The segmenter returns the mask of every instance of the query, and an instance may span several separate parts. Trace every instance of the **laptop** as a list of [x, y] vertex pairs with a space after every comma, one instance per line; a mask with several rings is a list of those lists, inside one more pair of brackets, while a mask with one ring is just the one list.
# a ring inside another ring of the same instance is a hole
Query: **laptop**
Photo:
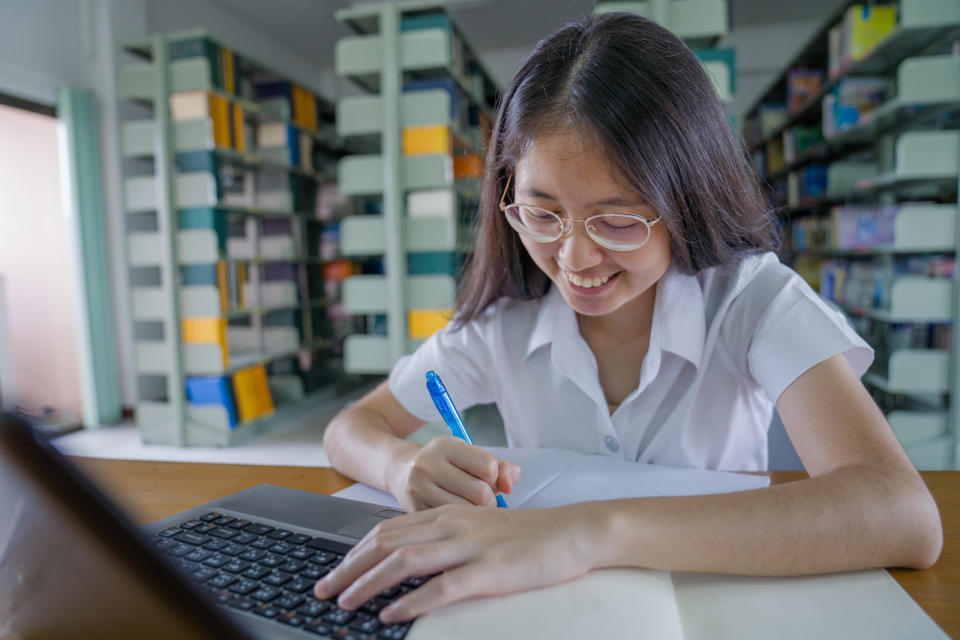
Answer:
[[339, 640], [403, 640], [411, 624], [381, 625], [376, 615], [384, 605], [421, 584], [427, 578], [412, 578], [377, 596], [356, 612], [341, 611], [333, 601], [319, 601], [311, 595], [314, 582], [333, 568], [373, 525], [402, 512], [381, 506], [269, 485], [260, 485], [220, 498], [141, 528], [133, 524], [92, 483], [19, 417], [0, 413], [0, 637], [129, 639], [134, 638], [335, 638]]

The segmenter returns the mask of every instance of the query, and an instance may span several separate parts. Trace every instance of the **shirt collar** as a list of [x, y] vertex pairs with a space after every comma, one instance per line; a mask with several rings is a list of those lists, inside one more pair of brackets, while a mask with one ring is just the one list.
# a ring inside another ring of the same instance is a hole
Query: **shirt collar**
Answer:
[[[701, 285], [696, 276], [684, 274], [672, 265], [660, 280], [655, 301], [653, 322], [661, 329], [660, 348], [684, 358], [699, 368], [701, 362], [705, 338], [704, 300]], [[537, 349], [577, 330], [575, 315], [555, 285], [551, 285], [538, 310], [535, 325], [529, 338], [525, 357], [529, 357]]]

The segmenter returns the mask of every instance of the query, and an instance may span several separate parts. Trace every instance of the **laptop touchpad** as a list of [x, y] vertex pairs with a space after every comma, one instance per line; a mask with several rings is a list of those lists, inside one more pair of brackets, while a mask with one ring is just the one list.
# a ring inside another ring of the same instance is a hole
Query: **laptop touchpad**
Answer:
[[385, 520], [404, 514], [404, 512], [393, 509], [382, 509], [376, 513], [354, 522], [338, 530], [336, 533], [357, 538], [362, 538], [374, 527]]

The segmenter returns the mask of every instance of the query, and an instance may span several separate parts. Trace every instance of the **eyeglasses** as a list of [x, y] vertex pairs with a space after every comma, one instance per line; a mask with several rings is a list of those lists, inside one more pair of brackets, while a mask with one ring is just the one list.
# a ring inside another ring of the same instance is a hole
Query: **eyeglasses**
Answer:
[[505, 198], [512, 179], [511, 175], [502, 194], [499, 206], [511, 227], [524, 237], [539, 243], [548, 243], [556, 241], [572, 232], [573, 222], [584, 222], [587, 233], [592, 240], [604, 248], [615, 251], [631, 251], [643, 247], [650, 238], [652, 226], [660, 221], [662, 215], [651, 221], [641, 215], [629, 213], [608, 213], [598, 214], [585, 219], [562, 218], [555, 212], [525, 204], [505, 204]]

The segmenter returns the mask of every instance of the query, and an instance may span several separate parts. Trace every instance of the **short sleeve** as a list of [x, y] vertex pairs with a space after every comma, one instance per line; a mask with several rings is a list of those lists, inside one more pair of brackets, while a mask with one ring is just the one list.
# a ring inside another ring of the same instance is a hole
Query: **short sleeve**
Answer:
[[757, 321], [747, 354], [747, 362], [752, 377], [762, 387], [773, 402], [777, 401], [784, 390], [810, 368], [838, 354], [843, 353], [857, 376], [862, 376], [873, 361], [873, 351], [855, 331], [842, 313], [829, 307], [799, 276], [785, 267], [780, 268], [791, 274], [780, 291], [771, 299]]
[[494, 389], [490, 381], [490, 366], [489, 339], [484, 334], [487, 324], [480, 318], [454, 330], [451, 324], [431, 336], [412, 354], [402, 357], [393, 368], [389, 377], [390, 390], [397, 399], [408, 411], [422, 420], [432, 421], [441, 419], [427, 391], [425, 373], [433, 369], [441, 378], [455, 404], [461, 411], [476, 404], [489, 403], [496, 400]]

